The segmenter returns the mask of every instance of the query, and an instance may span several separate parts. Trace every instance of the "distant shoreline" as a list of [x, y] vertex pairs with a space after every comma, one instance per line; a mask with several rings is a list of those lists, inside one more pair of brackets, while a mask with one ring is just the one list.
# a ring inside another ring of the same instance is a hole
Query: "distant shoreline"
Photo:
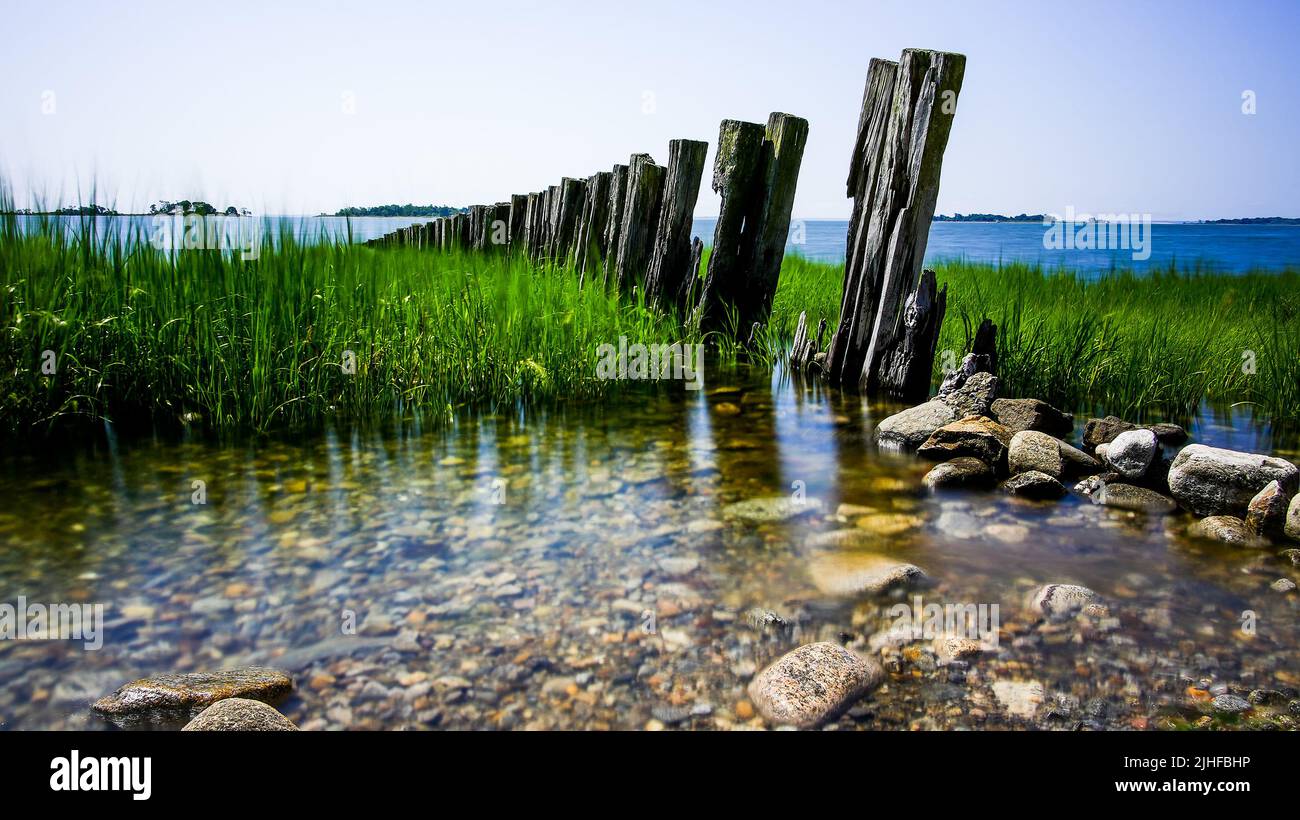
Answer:
[[[1286, 217], [1242, 217], [1208, 220], [1152, 220], [1152, 224], [1171, 225], [1261, 226], [1300, 227], [1300, 218]], [[181, 214], [107, 211], [93, 214], [50, 211], [0, 210], [0, 216], [59, 217], [67, 218], [102, 217], [124, 217], [231, 216], [220, 212], [208, 214]], [[931, 224], [1043, 224], [1044, 215], [1008, 217], [981, 214], [979, 218], [958, 217], [935, 215]], [[392, 215], [370, 214], [341, 214], [318, 213], [314, 214], [239, 214], [244, 217], [326, 219], [362, 218], [373, 219], [437, 218], [440, 214], [410, 214]], [[794, 217], [795, 221], [814, 222], [848, 222], [848, 217]], [[698, 216], [694, 219], [715, 220], [716, 216]], [[1093, 220], [1075, 220], [1078, 225]]]

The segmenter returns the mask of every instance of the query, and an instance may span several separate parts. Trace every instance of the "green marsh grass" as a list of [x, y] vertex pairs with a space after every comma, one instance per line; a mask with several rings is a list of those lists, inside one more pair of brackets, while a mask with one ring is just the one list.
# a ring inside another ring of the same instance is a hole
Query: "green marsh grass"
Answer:
[[[698, 334], [640, 304], [590, 286], [580, 289], [573, 271], [499, 255], [441, 254], [411, 249], [382, 249], [285, 233], [268, 237], [255, 261], [216, 251], [160, 252], [142, 236], [99, 230], [91, 219], [69, 231], [50, 219], [22, 230], [14, 216], [2, 216], [0, 234], [0, 437], [12, 439], [110, 420], [120, 425], [179, 427], [188, 419], [215, 433], [259, 432], [314, 423], [330, 414], [376, 418], [413, 409], [448, 415], [466, 407], [490, 409], [604, 396], [624, 385], [595, 378], [596, 349], [604, 343], [700, 342]], [[950, 294], [939, 350], [966, 351], [973, 326], [986, 315], [997, 322], [1002, 394], [1039, 397], [1065, 408], [1126, 416], [1193, 414], [1203, 400], [1253, 403], [1261, 415], [1288, 422], [1300, 421], [1300, 279], [1294, 271], [1230, 276], [1168, 271], [1142, 276], [1118, 272], [1093, 281], [1027, 266], [948, 261], [934, 266]], [[747, 357], [760, 365], [775, 363], [787, 348], [802, 310], [834, 327], [839, 308], [843, 267], [788, 256], [769, 323], [751, 352], [722, 335], [709, 339], [724, 366]], [[40, 372], [44, 350], [55, 351], [56, 373]], [[356, 375], [344, 373], [344, 350], [355, 353]]]
[[[1300, 423], [1300, 274], [1296, 270], [1229, 274], [1171, 269], [1140, 274], [1120, 270], [1089, 279], [1067, 271], [1049, 271], [1023, 263], [995, 265], [948, 259], [934, 264], [940, 285], [948, 287], [948, 305], [935, 365], [937, 380], [944, 351], [968, 352], [975, 325], [986, 316], [998, 325], [999, 375], [1002, 395], [1041, 398], [1063, 408], [1135, 418], [1194, 415], [1202, 402], [1254, 405], [1257, 416], [1288, 424]], [[787, 259], [773, 309], [772, 333], [782, 340], [792, 339], [800, 310], [807, 309], [812, 327], [824, 315], [832, 328], [838, 318], [843, 265]]]
[[[255, 261], [219, 251], [162, 252], [140, 236], [96, 235], [87, 224], [70, 233], [51, 223], [23, 234], [10, 216], [0, 228], [0, 391], [4, 435], [20, 436], [80, 420], [148, 421], [165, 427], [196, 418], [211, 432], [260, 431], [309, 423], [331, 413], [368, 417], [415, 407], [446, 414], [467, 406], [490, 408], [565, 398], [596, 398], [619, 384], [595, 378], [596, 349], [602, 343], [692, 341], [672, 318], [663, 318], [636, 301], [615, 299], [598, 288], [579, 288], [573, 271], [547, 267], [537, 269], [518, 259], [478, 254], [438, 254], [412, 249], [375, 249], [340, 241], [308, 241], [286, 234], [268, 238]], [[41, 352], [55, 351], [56, 374], [41, 373]], [[356, 375], [344, 374], [344, 351], [355, 353]]]

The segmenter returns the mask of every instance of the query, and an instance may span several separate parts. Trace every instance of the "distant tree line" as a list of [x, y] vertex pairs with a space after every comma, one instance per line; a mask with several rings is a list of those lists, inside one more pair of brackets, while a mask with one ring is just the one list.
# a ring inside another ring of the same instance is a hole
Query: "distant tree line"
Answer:
[[339, 210], [333, 215], [343, 217], [360, 217], [367, 216], [390, 217], [410, 217], [423, 216], [446, 217], [461, 213], [465, 213], [467, 209], [448, 206], [422, 205], [408, 204], [404, 205], [393, 204], [367, 207], [347, 207]]
[[1041, 222], [1046, 218], [1041, 214], [1021, 214], [1014, 216], [1009, 216], [997, 214], [985, 214], [981, 213], [963, 214], [957, 213], [951, 216], [943, 215], [935, 215], [932, 221], [941, 222]]
[[120, 213], [113, 209], [97, 205], [87, 205], [83, 206], [69, 206], [50, 211], [35, 210], [27, 208], [19, 209], [9, 212], [18, 215], [46, 215], [69, 216], [116, 216]]
[[1300, 218], [1289, 218], [1274, 216], [1272, 217], [1234, 218], [1226, 219], [1204, 220], [1203, 224], [1260, 225], [1300, 225]]

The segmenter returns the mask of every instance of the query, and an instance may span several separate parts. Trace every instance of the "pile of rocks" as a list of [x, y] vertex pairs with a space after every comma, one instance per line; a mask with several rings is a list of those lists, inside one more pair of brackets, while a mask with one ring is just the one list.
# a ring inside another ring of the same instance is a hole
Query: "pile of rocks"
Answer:
[[921, 457], [941, 462], [923, 478], [932, 491], [947, 488], [976, 489], [998, 487], [1016, 496], [1041, 500], [1060, 499], [1072, 491], [1102, 505], [1152, 514], [1170, 514], [1181, 508], [1201, 518], [1190, 527], [1190, 534], [1236, 544], [1260, 546], [1283, 538], [1300, 539], [1300, 469], [1284, 459], [1195, 444], [1184, 446], [1171, 460], [1164, 451], [1182, 446], [1189, 436], [1176, 424], [1137, 425], [1112, 416], [1087, 420], [1079, 448], [1065, 441], [1074, 433], [1074, 418], [1038, 399], [996, 399], [998, 378], [981, 371], [946, 381], [935, 398], [882, 420], [875, 429], [879, 445], [893, 449], [914, 449]]

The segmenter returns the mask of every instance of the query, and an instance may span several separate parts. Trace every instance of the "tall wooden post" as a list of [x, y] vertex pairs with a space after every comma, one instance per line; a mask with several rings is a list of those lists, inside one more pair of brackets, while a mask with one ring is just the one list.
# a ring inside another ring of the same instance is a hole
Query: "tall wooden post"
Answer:
[[678, 303], [685, 278], [688, 274], [692, 253], [691, 233], [693, 214], [698, 197], [708, 146], [707, 142], [679, 139], [670, 141], [666, 182], [652, 252], [645, 279], [647, 301], [663, 310], [670, 309], [682, 310], [684, 306]]
[[841, 319], [829, 349], [827, 372], [831, 381], [871, 392], [884, 392], [912, 400], [927, 395], [931, 362], [906, 362], [934, 346], [916, 337], [930, 325], [906, 314], [928, 303], [937, 309], [942, 298], [930, 285], [918, 281], [938, 192], [942, 162], [964, 74], [965, 60], [963, 55], [908, 48], [897, 63], [873, 59], [869, 69], [847, 188], [855, 203], [849, 229]]
[[636, 154], [631, 157], [620, 238], [617, 251], [615, 284], [621, 292], [628, 292], [643, 282], [652, 247], [663, 194], [666, 168], [656, 165], [649, 154]]
[[629, 165], [616, 164], [612, 167], [610, 186], [610, 204], [608, 210], [604, 266], [603, 285], [607, 287], [614, 276], [616, 265], [616, 256], [621, 238], [623, 219], [626, 201], [629, 170]]
[[603, 171], [593, 175], [586, 180], [583, 209], [576, 241], [575, 266], [578, 270], [580, 285], [588, 280], [588, 271], [594, 271], [602, 265], [606, 250], [605, 243], [610, 201], [611, 172]]
[[[721, 196], [721, 210], [716, 224], [712, 249], [698, 309], [700, 328], [707, 331], [725, 330], [729, 322], [728, 313], [745, 300], [746, 277], [753, 260], [757, 231], [764, 203], [761, 194], [765, 177], [764, 127], [757, 124], [725, 119], [721, 124], [711, 188]], [[732, 330], [736, 333], [747, 332], [748, 328], [738, 324]]]

